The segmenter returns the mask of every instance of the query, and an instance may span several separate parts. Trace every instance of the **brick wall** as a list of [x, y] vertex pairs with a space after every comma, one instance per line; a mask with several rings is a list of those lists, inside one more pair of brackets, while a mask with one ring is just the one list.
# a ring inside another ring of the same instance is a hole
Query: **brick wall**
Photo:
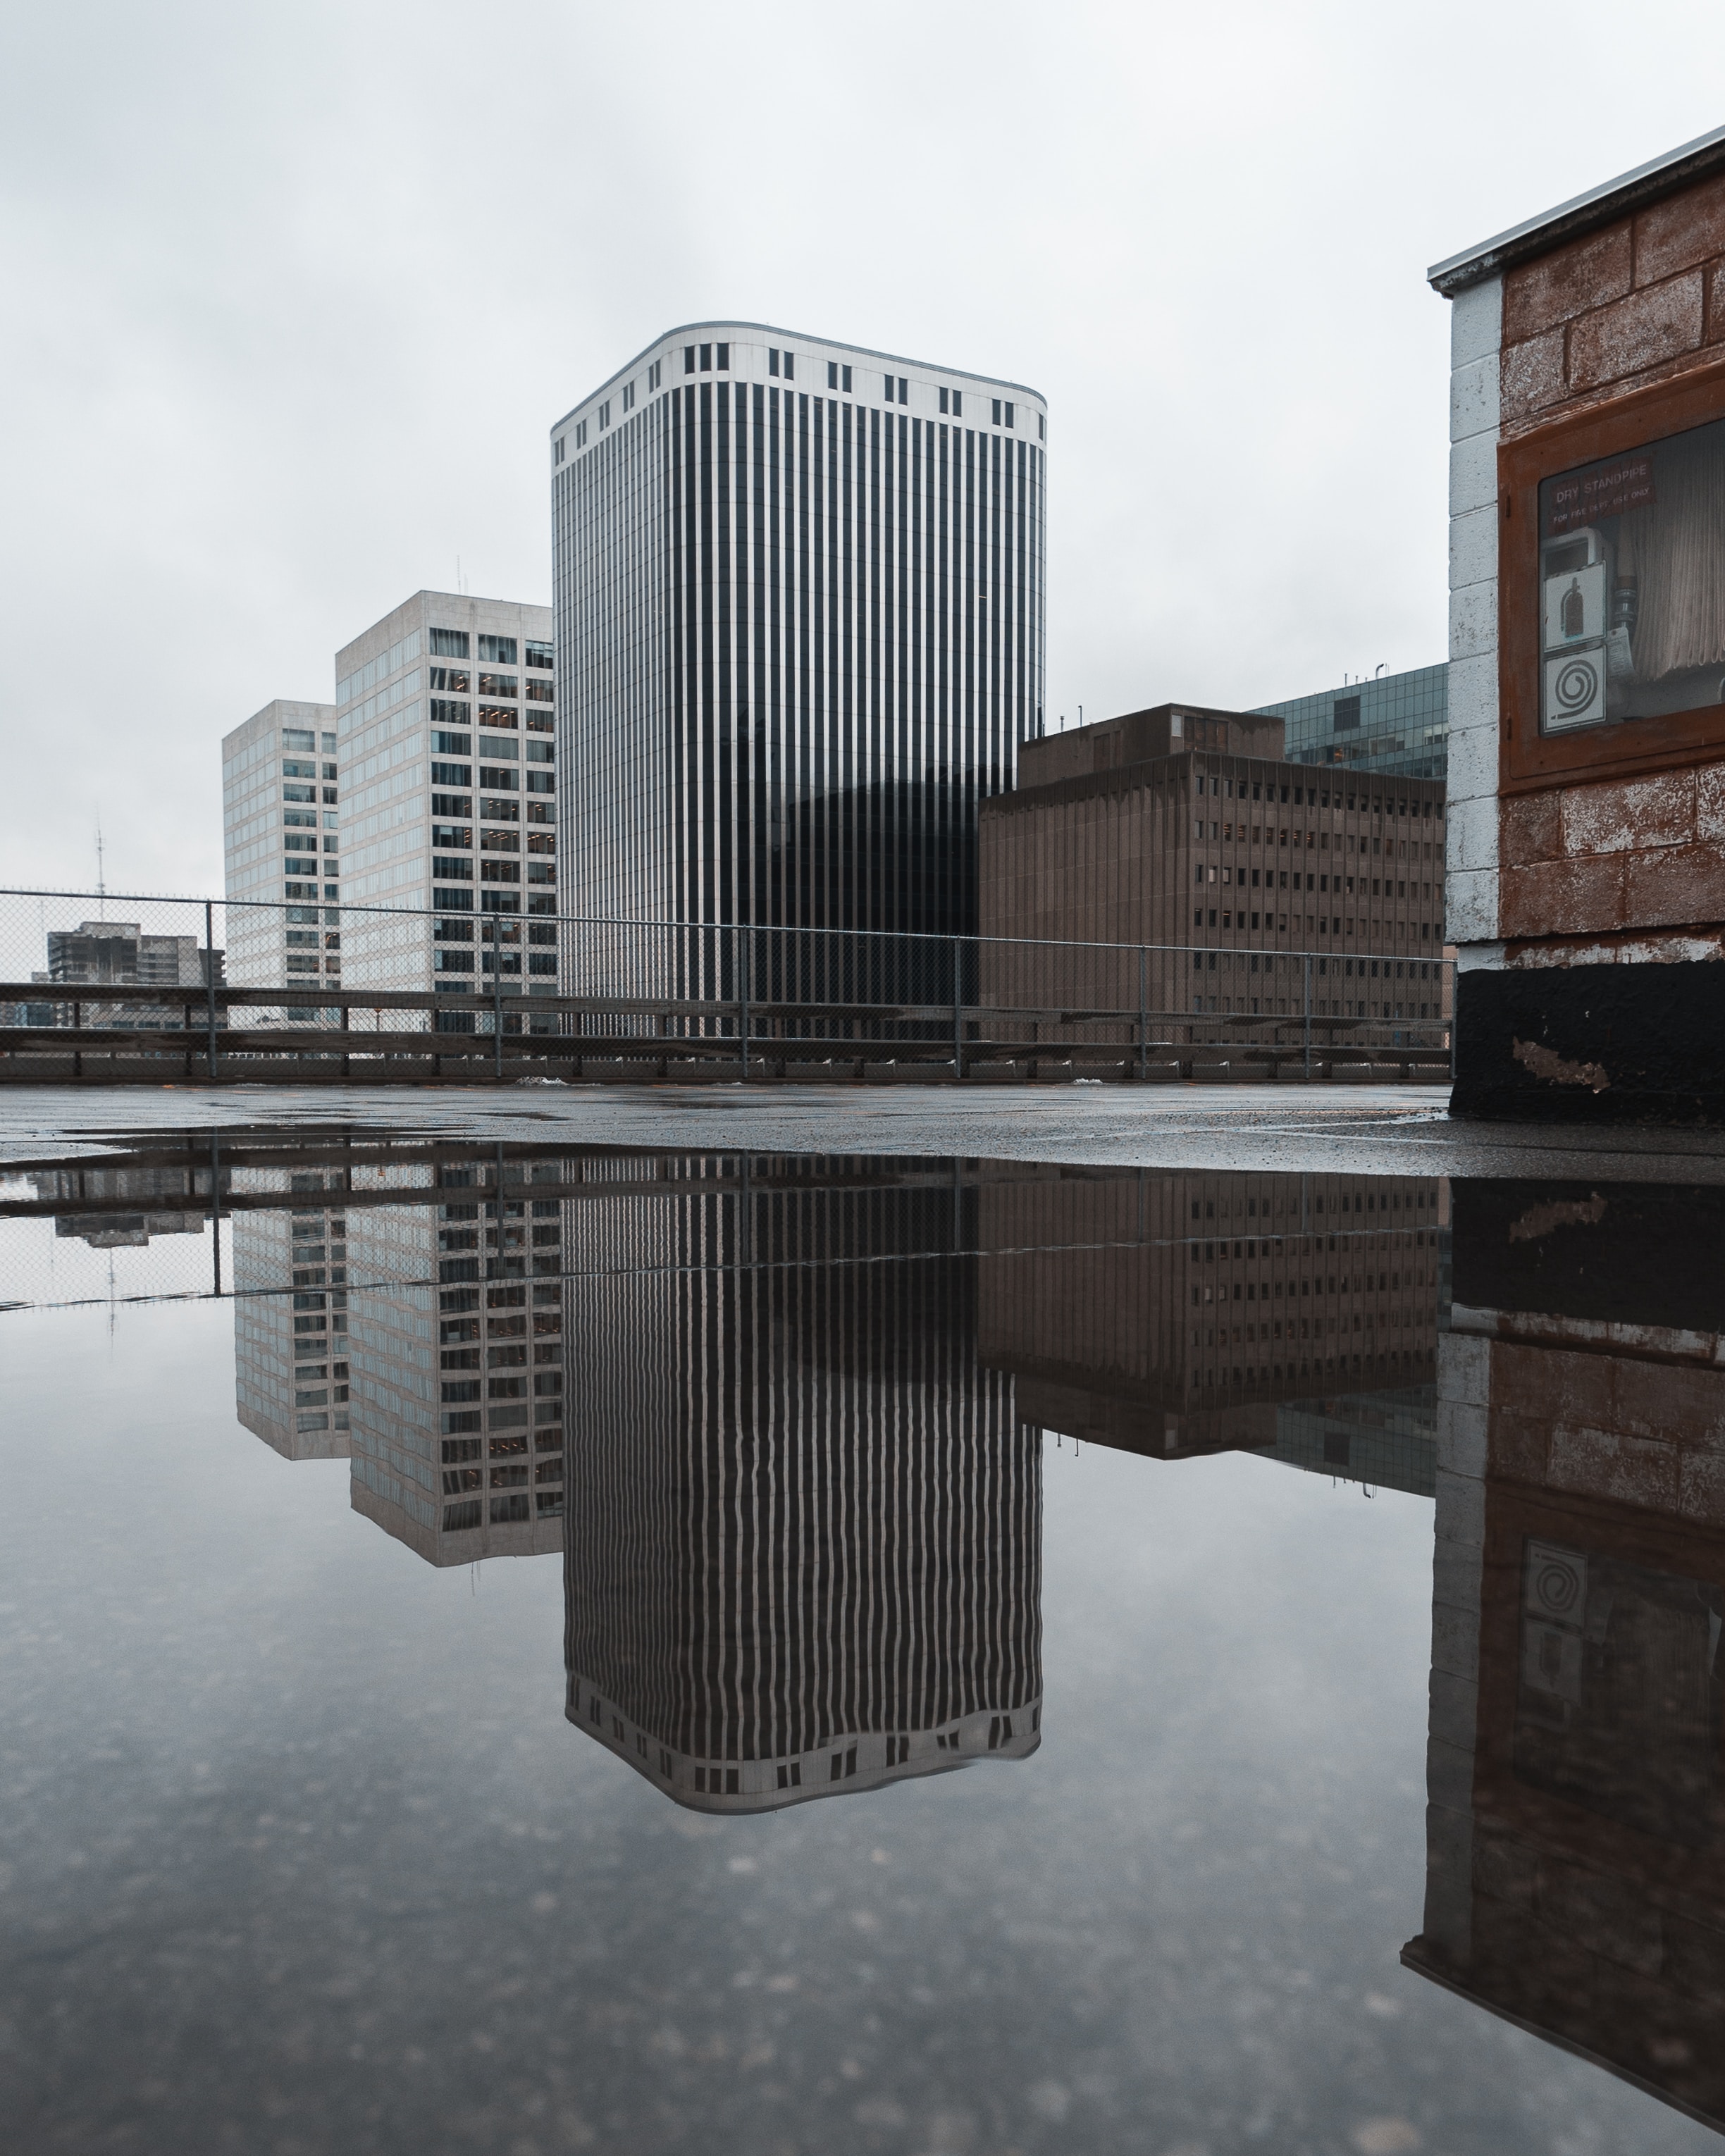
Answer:
[[1556, 413], [1599, 403], [1631, 388], [1668, 378], [1701, 360], [1718, 358], [1725, 344], [1725, 177], [1705, 182], [1507, 274], [1503, 288], [1501, 412], [1504, 434], [1512, 434]]
[[1589, 963], [1645, 954], [1639, 947], [1647, 933], [1684, 930], [1686, 957], [1725, 954], [1725, 762], [1690, 770], [1599, 783], [1507, 799], [1500, 805], [1502, 934], [1510, 941], [1584, 935]]
[[[1511, 943], [1510, 963], [1697, 956], [1696, 936], [1716, 955], [1725, 917], [1725, 762], [1696, 771], [1568, 787], [1499, 803], [1494, 868], [1499, 935]], [[1725, 357], [1725, 178], [1713, 178], [1508, 272], [1503, 279], [1497, 394], [1499, 439], [1509, 440], [1553, 418], [1605, 405], [1620, 395]], [[1469, 842], [1482, 867], [1492, 850], [1477, 835]], [[1487, 932], [1484, 905], [1475, 932]]]

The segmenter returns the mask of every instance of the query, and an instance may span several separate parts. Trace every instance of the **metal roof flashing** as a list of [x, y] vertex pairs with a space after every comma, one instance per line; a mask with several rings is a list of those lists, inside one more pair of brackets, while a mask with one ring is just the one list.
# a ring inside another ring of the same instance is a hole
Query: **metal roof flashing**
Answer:
[[1725, 168], [1725, 126], [1722, 126], [1548, 211], [1522, 222], [1482, 244], [1433, 265], [1426, 273], [1428, 283], [1442, 296], [1451, 297], [1480, 281], [1541, 255]]

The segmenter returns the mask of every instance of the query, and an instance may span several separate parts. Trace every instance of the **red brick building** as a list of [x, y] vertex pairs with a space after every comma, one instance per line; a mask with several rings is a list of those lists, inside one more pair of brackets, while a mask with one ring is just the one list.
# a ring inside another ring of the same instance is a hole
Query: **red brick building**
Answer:
[[1432, 270], [1430, 281], [1452, 301], [1449, 933], [1461, 947], [1457, 1110], [1495, 1114], [1717, 1118], [1725, 1105], [1725, 128]]

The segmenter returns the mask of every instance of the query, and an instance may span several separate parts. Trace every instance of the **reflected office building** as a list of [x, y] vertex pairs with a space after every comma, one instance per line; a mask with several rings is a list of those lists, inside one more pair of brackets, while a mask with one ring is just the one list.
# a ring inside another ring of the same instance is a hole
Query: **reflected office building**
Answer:
[[1456, 1186], [1455, 1327], [1441, 1342], [1425, 1907], [1422, 1932], [1403, 1950], [1405, 1964], [1509, 2020], [1577, 2052], [1719, 2130], [1725, 2123], [1725, 1800], [1719, 1756], [1725, 1716], [1725, 1193], [1507, 1182]]
[[[534, 1195], [534, 1183], [559, 1181], [557, 1161], [428, 1163], [418, 1193], [402, 1193], [403, 1202], [357, 1207], [349, 1224], [350, 1282], [358, 1284], [349, 1317], [352, 1507], [435, 1566], [457, 1565], [490, 1557], [552, 1553], [561, 1546], [562, 1511], [561, 1204], [556, 1196]], [[390, 1194], [387, 1183], [363, 1195]]]
[[[595, 1246], [572, 1260], [566, 1560], [567, 1717], [680, 1804], [710, 1811], [757, 1811], [1033, 1751], [1040, 1739], [1040, 1436], [1016, 1420], [1010, 1378], [978, 1362], [974, 1255], [976, 1194], [910, 1163], [757, 1162], [685, 1161], [682, 1190], [626, 1200], [578, 1218]], [[608, 1276], [580, 1276], [588, 1260], [614, 1267]]]
[[1019, 1417], [1028, 1424], [1152, 1457], [1183, 1458], [1231, 1450], [1254, 1451], [1315, 1472], [1430, 1495], [1433, 1486], [1435, 1350], [1445, 1265], [1445, 1186], [1435, 1180], [1334, 1175], [1188, 1173], [1044, 1168], [988, 1183], [980, 1192], [980, 1353], [986, 1366], [1014, 1376]]
[[[290, 1195], [275, 1205], [236, 1209], [231, 1216], [236, 1415], [242, 1425], [290, 1460], [350, 1456], [346, 1177], [340, 1168], [317, 1168], [289, 1173]], [[281, 1173], [243, 1167], [234, 1172], [232, 1188], [241, 1196], [279, 1189]]]

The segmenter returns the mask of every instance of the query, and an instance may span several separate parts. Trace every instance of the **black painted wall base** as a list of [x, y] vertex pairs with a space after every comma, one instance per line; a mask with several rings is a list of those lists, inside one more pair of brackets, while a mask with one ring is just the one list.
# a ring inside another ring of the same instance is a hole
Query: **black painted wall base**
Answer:
[[1451, 1111], [1458, 1116], [1522, 1120], [1612, 1122], [1655, 1122], [1725, 1124], [1725, 962], [1692, 962], [1461, 972], [1457, 980], [1457, 1059]]

